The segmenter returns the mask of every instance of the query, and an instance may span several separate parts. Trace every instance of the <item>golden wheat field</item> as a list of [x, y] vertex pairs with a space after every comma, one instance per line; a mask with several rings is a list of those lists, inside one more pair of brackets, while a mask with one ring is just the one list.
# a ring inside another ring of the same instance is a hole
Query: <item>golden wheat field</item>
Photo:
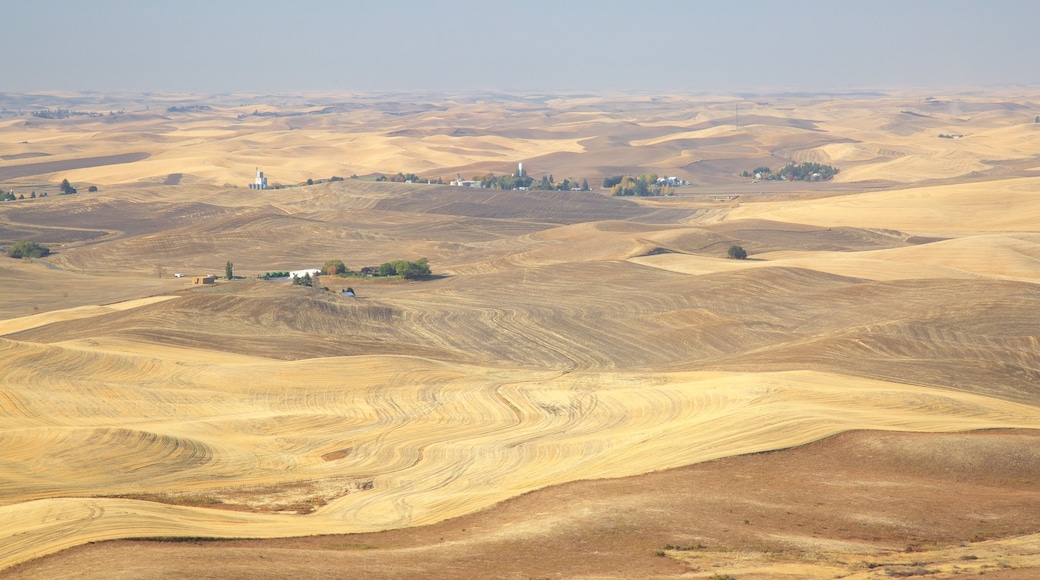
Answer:
[[[1040, 209], [1040, 95], [946, 94], [775, 96], [739, 100], [721, 97], [374, 95], [255, 96], [10, 95], [0, 126], [0, 188], [29, 198], [0, 203], [0, 246], [29, 238], [53, 249], [41, 260], [0, 259], [0, 571], [12, 577], [208, 577], [363, 576], [864, 578], [985, 572], [988, 578], [1028, 578], [1040, 568]], [[371, 180], [372, 174], [414, 173], [427, 180], [511, 173], [521, 161], [530, 175], [589, 181], [593, 191], [511, 191]], [[425, 280], [320, 276], [317, 289], [258, 278], [263, 272], [314, 268], [339, 258], [351, 269], [427, 257], [435, 275]], [[605, 176], [653, 172], [690, 181], [664, 198], [617, 198], [597, 186]], [[741, 172], [794, 161], [832, 164], [841, 170], [833, 181], [815, 183], [754, 180]], [[50, 103], [99, 114], [50, 119], [12, 113]], [[231, 261], [238, 279], [198, 287], [192, 276], [222, 274]], [[249, 190], [257, 167], [285, 189]], [[57, 195], [62, 178], [80, 187], [76, 195]], [[748, 250], [746, 261], [726, 258], [732, 244]]]

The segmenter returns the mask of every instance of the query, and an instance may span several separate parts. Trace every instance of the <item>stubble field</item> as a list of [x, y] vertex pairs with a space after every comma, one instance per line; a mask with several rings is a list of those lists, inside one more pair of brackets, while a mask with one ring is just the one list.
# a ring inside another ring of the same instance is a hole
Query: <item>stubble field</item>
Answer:
[[[958, 96], [773, 97], [741, 101], [738, 128], [732, 99], [600, 97], [223, 97], [186, 112], [163, 109], [197, 102], [186, 95], [108, 103], [59, 96], [82, 109], [123, 108], [124, 114], [49, 120], [23, 116], [0, 117], [0, 179], [8, 191], [51, 190], [49, 197], [0, 203], [0, 245], [31, 238], [56, 250], [42, 263], [1, 260], [0, 287], [0, 569], [15, 577], [124, 575], [128, 577], [211, 576], [493, 576], [820, 578], [987, 572], [987, 577], [1026, 578], [1040, 566], [1036, 427], [1040, 425], [1040, 131], [1029, 99], [974, 94]], [[595, 191], [507, 191], [368, 181], [368, 173], [405, 171], [432, 178], [511, 172], [520, 160], [530, 174], [590, 180]], [[424, 281], [320, 277], [331, 292], [257, 279], [259, 272], [317, 267], [336, 258], [353, 268], [427, 256], [436, 276]], [[690, 180], [674, 197], [616, 199], [595, 187], [603, 176], [651, 171]], [[793, 160], [835, 164], [842, 172], [827, 183], [752, 182], [739, 172]], [[265, 192], [246, 189], [256, 165], [284, 184], [343, 175], [346, 180]], [[221, 273], [230, 260], [241, 279], [192, 288], [190, 275]], [[60, 197], [52, 192], [63, 178], [101, 191]], [[198, 543], [142, 542], [140, 538], [239, 538]], [[725, 259], [733, 243], [749, 251], [748, 261]], [[46, 99], [23, 95], [9, 110]]]

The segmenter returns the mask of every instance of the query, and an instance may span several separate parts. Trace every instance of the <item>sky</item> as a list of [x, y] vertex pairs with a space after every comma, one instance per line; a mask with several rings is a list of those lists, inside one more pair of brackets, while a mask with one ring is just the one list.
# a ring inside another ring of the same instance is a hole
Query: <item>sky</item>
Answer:
[[1040, 73], [1040, 2], [1033, 0], [847, 0], [811, 1], [719, 0], [548, 1], [398, 0], [368, 1], [182, 0], [0, 0], [0, 92], [70, 91], [223, 93], [228, 92], [393, 91], [620, 92], [837, 91], [904, 88], [968, 88], [1038, 84]]

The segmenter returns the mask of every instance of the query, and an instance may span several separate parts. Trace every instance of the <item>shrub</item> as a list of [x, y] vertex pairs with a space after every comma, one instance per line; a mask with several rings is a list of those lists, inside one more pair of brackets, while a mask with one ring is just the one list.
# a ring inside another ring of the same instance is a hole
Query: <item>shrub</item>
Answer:
[[735, 245], [731, 245], [728, 250], [727, 254], [730, 259], [737, 259], [742, 260], [747, 258], [747, 253], [741, 246]]
[[50, 249], [31, 241], [18, 241], [6, 252], [8, 256], [14, 258], [40, 258], [49, 255]]

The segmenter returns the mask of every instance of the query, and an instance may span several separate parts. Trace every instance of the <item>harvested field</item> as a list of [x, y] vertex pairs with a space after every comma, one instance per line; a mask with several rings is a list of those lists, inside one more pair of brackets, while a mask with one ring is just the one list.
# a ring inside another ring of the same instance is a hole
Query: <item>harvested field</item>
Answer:
[[[0, 246], [26, 238], [51, 245], [52, 254], [37, 262], [0, 259], [0, 570], [13, 577], [186, 576], [662, 577], [813, 578], [975, 574], [1012, 578], [1040, 569], [1035, 486], [1040, 417], [1040, 176], [1036, 134], [996, 99], [977, 102], [971, 139], [932, 141], [946, 117], [905, 115], [915, 102], [794, 99], [741, 105], [741, 132], [730, 126], [731, 99], [551, 99], [393, 102], [377, 97], [296, 103], [290, 96], [280, 105], [223, 105], [173, 114], [134, 112], [102, 120], [4, 121], [2, 156], [106, 157], [118, 143], [150, 155], [135, 162], [64, 169], [71, 181], [103, 184], [99, 192], [0, 203]], [[578, 178], [649, 172], [691, 179], [684, 198], [620, 199], [599, 191], [508, 191], [351, 179], [266, 191], [243, 188], [257, 166], [291, 185], [312, 177], [403, 170], [433, 177], [511, 172], [519, 156], [528, 172]], [[336, 258], [352, 270], [427, 257], [435, 275], [427, 279], [319, 275], [315, 288], [258, 279], [263, 272], [317, 268]], [[738, 170], [792, 160], [841, 163], [840, 184], [751, 184]], [[222, 274], [230, 261], [237, 279], [193, 287], [192, 276]], [[226, 538], [196, 545], [127, 538]], [[748, 260], [726, 259], [732, 244], [746, 249]], [[717, 191], [740, 195], [730, 201], [711, 201]]]
[[119, 541], [80, 547], [9, 570], [10, 578], [55, 577], [93, 577], [87, 571], [102, 567], [113, 573], [142, 578], [181, 576], [225, 577], [247, 568], [258, 577], [340, 577], [346, 573], [372, 578], [393, 578], [404, 574], [435, 578], [597, 576], [633, 578], [710, 577], [715, 573], [750, 579], [784, 578], [829, 579], [834, 577], [883, 578], [922, 568], [934, 571], [926, 577], [947, 577], [954, 572], [1000, 578], [1029, 578], [1040, 563], [1036, 479], [1038, 436], [1032, 432], [989, 431], [970, 434], [923, 435], [880, 432], [848, 433], [802, 447], [771, 453], [731, 458], [622, 479], [573, 482], [517, 497], [486, 510], [429, 526], [376, 533], [264, 541], [164, 542]]

